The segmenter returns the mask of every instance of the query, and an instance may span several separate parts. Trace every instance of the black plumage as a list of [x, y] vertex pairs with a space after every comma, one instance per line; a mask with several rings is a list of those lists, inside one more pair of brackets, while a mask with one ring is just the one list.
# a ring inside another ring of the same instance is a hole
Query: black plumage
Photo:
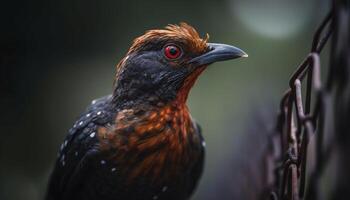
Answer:
[[152, 30], [135, 40], [126, 57], [118, 64], [113, 94], [94, 101], [80, 117], [69, 132], [61, 146], [55, 166], [48, 185], [47, 200], [71, 200], [75, 199], [94, 200], [114, 200], [121, 199], [140, 200], [151, 199], [182, 200], [189, 199], [195, 188], [202, 173], [204, 158], [204, 143], [199, 126], [193, 120], [186, 105], [186, 100], [189, 92], [195, 81], [208, 65], [214, 62], [245, 56], [244, 52], [233, 46], [207, 43], [207, 39], [201, 39], [196, 31], [186, 23], [179, 26], [171, 25], [163, 30]]

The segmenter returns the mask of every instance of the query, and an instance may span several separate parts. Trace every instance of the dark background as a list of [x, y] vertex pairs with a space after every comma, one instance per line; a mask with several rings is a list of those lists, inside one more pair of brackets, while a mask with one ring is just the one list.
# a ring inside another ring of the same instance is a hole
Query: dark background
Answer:
[[45, 190], [47, 179], [55, 159], [58, 147], [64, 136], [77, 117], [93, 99], [110, 93], [116, 64], [124, 55], [133, 39], [149, 29], [163, 27], [170, 23], [187, 22], [197, 28], [201, 34], [210, 33], [210, 41], [232, 44], [241, 48], [249, 54], [249, 58], [215, 64], [204, 73], [192, 90], [188, 103], [193, 115], [202, 126], [207, 145], [207, 157], [204, 175], [193, 199], [207, 199], [217, 192], [217, 179], [224, 173], [233, 173], [221, 168], [232, 154], [232, 149], [237, 145], [245, 126], [249, 126], [247, 114], [253, 105], [264, 107], [267, 101], [277, 101], [287, 86], [288, 77], [310, 48], [312, 33], [329, 9], [328, 1], [312, 0], [307, 1], [267, 0], [222, 0], [218, 1], [198, 0], [100, 1], [81, 0], [69, 1], [17, 1], [1, 3], [0, 64], [0, 104], [1, 108], [0, 121], [0, 200], [25, 199], [29, 200], [42, 199]]

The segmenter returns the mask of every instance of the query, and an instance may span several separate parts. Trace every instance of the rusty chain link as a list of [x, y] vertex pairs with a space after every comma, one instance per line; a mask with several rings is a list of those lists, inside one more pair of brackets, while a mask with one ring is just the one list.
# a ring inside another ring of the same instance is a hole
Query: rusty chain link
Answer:
[[[281, 100], [275, 136], [278, 136], [278, 142], [273, 144], [274, 151], [279, 151], [273, 155], [280, 155], [276, 159], [277, 165], [275, 172], [276, 179], [270, 197], [272, 199], [288, 199], [293, 200], [304, 199], [306, 192], [310, 199], [316, 199], [316, 186], [319, 173], [319, 168], [314, 169], [306, 174], [307, 167], [308, 151], [309, 144], [312, 137], [317, 132], [318, 137], [315, 146], [314, 155], [316, 166], [321, 166], [325, 160], [325, 153], [323, 141], [324, 102], [324, 98], [323, 93], [324, 89], [321, 80], [321, 76], [320, 53], [330, 37], [332, 32], [332, 13], [329, 13], [320, 25], [314, 34], [311, 51], [304, 61], [300, 64], [292, 75], [289, 82], [289, 89], [286, 91]], [[303, 81], [306, 81], [305, 95], [303, 95]], [[307, 174], [310, 174], [311, 178], [307, 186]], [[281, 155], [281, 151], [285, 153]]]

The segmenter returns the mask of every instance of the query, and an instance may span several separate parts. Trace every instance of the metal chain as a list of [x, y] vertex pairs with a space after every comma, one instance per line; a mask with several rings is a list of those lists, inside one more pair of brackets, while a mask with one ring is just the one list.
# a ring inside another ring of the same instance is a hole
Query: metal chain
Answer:
[[[326, 159], [323, 141], [324, 103], [324, 89], [321, 82], [320, 53], [330, 37], [332, 30], [331, 26], [332, 20], [332, 13], [329, 13], [315, 32], [310, 53], [298, 67], [289, 80], [289, 88], [285, 93], [281, 99], [279, 112], [275, 134], [271, 137], [277, 137], [279, 142], [274, 144], [273, 151], [279, 151], [272, 154], [277, 155], [276, 162], [274, 188], [270, 195], [270, 199], [288, 199], [293, 200], [304, 199], [305, 194], [312, 199], [317, 199], [318, 179], [320, 175], [320, 171]], [[310, 141], [316, 133], [317, 135], [314, 154], [315, 162], [317, 167], [306, 173], [308, 157], [308, 150]], [[311, 177], [306, 188], [307, 173]], [[303, 82], [305, 80], [305, 94], [303, 96]], [[281, 151], [287, 153], [281, 155]]]

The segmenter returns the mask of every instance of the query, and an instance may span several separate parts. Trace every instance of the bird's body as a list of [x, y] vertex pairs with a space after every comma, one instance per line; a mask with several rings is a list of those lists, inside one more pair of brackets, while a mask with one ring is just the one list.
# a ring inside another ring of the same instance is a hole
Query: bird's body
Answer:
[[[182, 108], [175, 105], [168, 105], [160, 103], [156, 105], [143, 105], [138, 108], [115, 110], [111, 102], [113, 96], [109, 96], [96, 101], [92, 104], [76, 123], [63, 143], [57, 165], [52, 177], [51, 188], [50, 192], [61, 199], [187, 199], [194, 188], [202, 170], [204, 153], [202, 145], [202, 138], [198, 129], [190, 117], [187, 108]], [[164, 173], [164, 168], [169, 169], [169, 173]], [[186, 126], [178, 127], [181, 123]]]
[[202, 172], [204, 157], [204, 143], [199, 127], [192, 118], [186, 105], [186, 100], [190, 89], [199, 75], [213, 59], [204, 58], [198, 59], [202, 55], [208, 54], [211, 50], [206, 40], [201, 39], [193, 28], [186, 24], [179, 26], [170, 26], [163, 30], [153, 30], [136, 39], [125, 58], [118, 64], [115, 87], [112, 95], [93, 101], [87, 110], [74, 125], [61, 146], [57, 161], [48, 186], [47, 200], [112, 200], [123, 199], [138, 200], [151, 199], [182, 200], [189, 199], [195, 188]]

